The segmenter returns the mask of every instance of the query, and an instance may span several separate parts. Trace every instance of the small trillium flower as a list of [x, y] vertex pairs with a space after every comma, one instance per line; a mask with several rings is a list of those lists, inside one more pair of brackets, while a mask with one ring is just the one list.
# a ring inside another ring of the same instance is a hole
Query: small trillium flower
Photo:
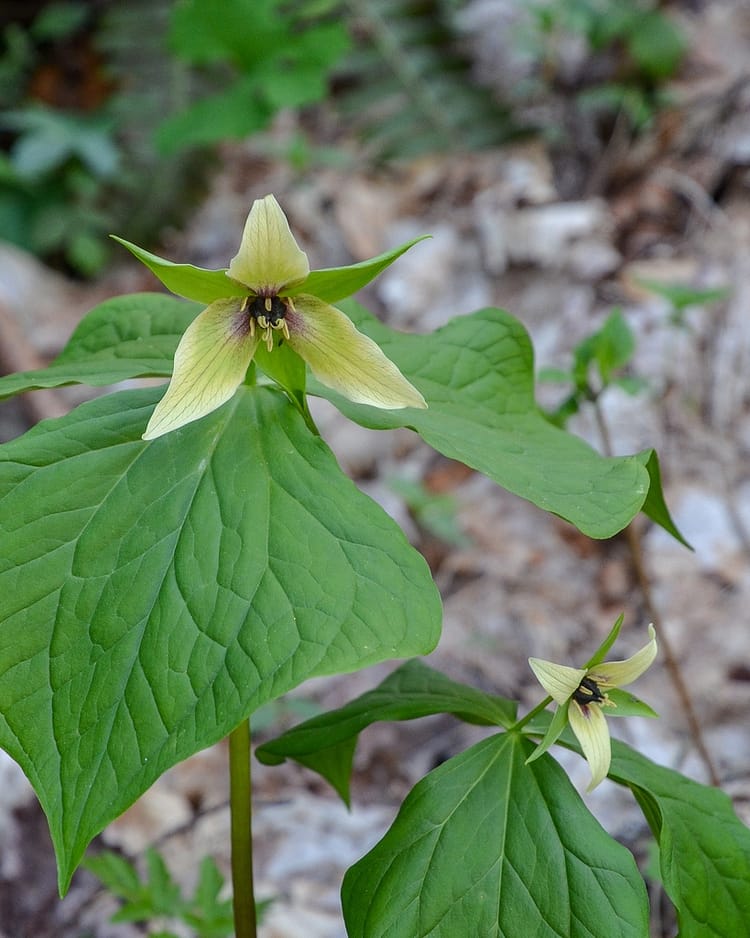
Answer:
[[[166, 392], [154, 411], [142, 438], [151, 440], [207, 415], [229, 400], [242, 383], [260, 342], [271, 352], [282, 340], [307, 363], [317, 380], [355, 402], [387, 409], [428, 406], [423, 397], [373, 340], [359, 332], [349, 318], [314, 292], [315, 282], [306, 256], [295, 241], [286, 218], [275, 198], [271, 195], [254, 202], [245, 225], [239, 249], [225, 274], [172, 264], [126, 242], [122, 242], [169, 286], [174, 271], [189, 270], [204, 295], [207, 283], [212, 300], [190, 325], [177, 346], [172, 378]], [[365, 264], [320, 273], [330, 278], [357, 272], [357, 286], [342, 295], [348, 295], [398, 256], [399, 251]], [[310, 277], [310, 291], [304, 288]]]
[[650, 708], [635, 698], [618, 690], [634, 681], [646, 671], [656, 658], [657, 648], [654, 626], [649, 625], [649, 643], [626, 660], [597, 663], [587, 668], [575, 668], [536, 658], [529, 658], [530, 667], [545, 690], [559, 706], [552, 723], [557, 723], [552, 736], [548, 735], [533, 755], [544, 752], [564, 728], [565, 716], [578, 740], [591, 770], [592, 778], [587, 790], [591, 792], [609, 773], [611, 758], [611, 741], [605, 713], [612, 716], [636, 713], [655, 716]]

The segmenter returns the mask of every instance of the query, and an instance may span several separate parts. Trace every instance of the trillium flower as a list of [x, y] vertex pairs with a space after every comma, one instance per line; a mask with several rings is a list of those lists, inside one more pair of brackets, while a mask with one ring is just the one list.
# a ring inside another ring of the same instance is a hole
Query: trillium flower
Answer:
[[157, 405], [142, 438], [151, 440], [207, 415], [229, 400], [240, 386], [261, 342], [270, 353], [283, 342], [303, 359], [320, 382], [354, 402], [389, 409], [427, 406], [423, 397], [371, 339], [358, 331], [350, 319], [330, 303], [358, 290], [415, 242], [370, 261], [348, 267], [310, 273], [307, 255], [298, 247], [284, 214], [273, 195], [254, 201], [245, 225], [239, 249], [226, 271], [209, 271], [187, 265], [175, 265], [118, 238], [169, 287], [184, 296], [210, 302], [186, 330], [176, 350], [173, 375], [165, 395]]
[[567, 719], [580, 744], [592, 774], [589, 792], [608, 775], [611, 759], [611, 742], [605, 712], [610, 716], [639, 715], [656, 716], [649, 706], [631, 695], [618, 690], [640, 677], [653, 662], [658, 652], [654, 627], [650, 625], [648, 643], [631, 657], [625, 660], [596, 663], [586, 668], [575, 668], [536, 658], [529, 658], [529, 665], [542, 686], [558, 705], [558, 709], [547, 734], [530, 758], [535, 758], [547, 749], [561, 733]]

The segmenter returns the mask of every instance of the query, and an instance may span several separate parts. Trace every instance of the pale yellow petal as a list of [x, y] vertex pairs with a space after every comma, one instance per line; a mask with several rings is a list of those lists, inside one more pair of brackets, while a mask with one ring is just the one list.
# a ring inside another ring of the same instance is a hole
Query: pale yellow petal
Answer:
[[531, 668], [540, 683], [547, 693], [559, 704], [564, 704], [572, 695], [586, 675], [585, 669], [578, 669], [533, 657], [528, 659]]
[[316, 378], [327, 386], [339, 392], [353, 402], [367, 404], [385, 409], [397, 409], [405, 407], [427, 408], [427, 404], [421, 394], [402, 374], [394, 363], [388, 359], [376, 343], [358, 331], [350, 319], [337, 309], [312, 296], [303, 294], [294, 298], [294, 310], [290, 309], [286, 317], [290, 334], [289, 345], [308, 363]]
[[591, 771], [592, 778], [587, 790], [591, 791], [608, 775], [611, 759], [611, 741], [606, 719], [600, 705], [596, 704], [589, 704], [583, 707], [573, 700], [570, 705], [568, 716], [570, 725], [578, 740]]
[[631, 683], [641, 676], [653, 662], [657, 653], [657, 644], [653, 625], [649, 625], [650, 641], [630, 658], [622, 661], [604, 662], [595, 666], [590, 670], [589, 675], [599, 686], [605, 690], [609, 687], [620, 687]]
[[208, 414], [230, 399], [243, 380], [259, 339], [250, 335], [248, 313], [241, 310], [242, 300], [237, 298], [217, 300], [204, 310], [190, 325], [180, 341], [175, 355], [173, 375], [165, 395], [156, 406], [142, 439], [151, 440]]
[[286, 217], [273, 195], [269, 195], [254, 202], [245, 224], [239, 251], [230, 263], [227, 273], [229, 277], [247, 286], [255, 293], [270, 294], [278, 293], [284, 287], [304, 280], [309, 272], [309, 263], [306, 255], [299, 247], [292, 234]]

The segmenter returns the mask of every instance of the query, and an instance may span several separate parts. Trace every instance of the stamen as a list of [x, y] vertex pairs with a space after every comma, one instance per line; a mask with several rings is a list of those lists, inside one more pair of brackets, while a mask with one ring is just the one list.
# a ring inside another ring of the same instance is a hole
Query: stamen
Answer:
[[572, 697], [579, 705], [584, 706], [593, 702], [602, 704], [606, 701], [606, 697], [601, 691], [596, 681], [588, 677], [584, 677], [578, 687], [574, 692]]
[[295, 309], [290, 301], [279, 297], [275, 296], [263, 296], [247, 297], [243, 303], [242, 310], [247, 311], [250, 323], [249, 328], [251, 336], [254, 336], [256, 323], [261, 332], [261, 339], [266, 345], [269, 352], [273, 349], [274, 343], [273, 330], [280, 330], [286, 339], [290, 338], [289, 328], [285, 318], [288, 308]]

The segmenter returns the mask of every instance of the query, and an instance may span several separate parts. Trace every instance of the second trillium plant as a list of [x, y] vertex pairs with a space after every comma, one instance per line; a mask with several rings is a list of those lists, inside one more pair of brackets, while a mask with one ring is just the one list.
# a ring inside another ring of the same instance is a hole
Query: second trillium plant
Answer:
[[[143, 439], [153, 439], [209, 414], [230, 399], [242, 382], [261, 342], [270, 354], [283, 341], [309, 365], [316, 379], [354, 402], [389, 409], [427, 406], [423, 397], [371, 339], [359, 332], [348, 317], [316, 293], [315, 277], [311, 278], [307, 256], [297, 245], [284, 214], [273, 194], [254, 202], [245, 225], [239, 249], [226, 271], [225, 294], [217, 283], [218, 296], [189, 326], [176, 350], [172, 380], [148, 423]], [[326, 271], [326, 295], [332, 283], [346, 283], [353, 271], [356, 290], [370, 279], [355, 276], [368, 268], [366, 264]], [[158, 274], [172, 266], [126, 242], [121, 242]], [[200, 299], [187, 290], [182, 294], [191, 299]], [[384, 268], [376, 263], [372, 276]], [[202, 271], [210, 276], [216, 271]], [[392, 260], [402, 252], [395, 251]]]
[[622, 615], [608, 637], [584, 668], [576, 668], [532, 657], [529, 664], [539, 682], [558, 706], [547, 734], [531, 756], [530, 761], [542, 754], [557, 740], [568, 721], [579, 743], [592, 772], [589, 791], [601, 783], [609, 772], [611, 761], [611, 742], [606, 716], [657, 716], [648, 705], [619, 689], [633, 682], [649, 668], [656, 658], [657, 645], [654, 627], [649, 625], [649, 642], [627, 660], [603, 662], [604, 656], [617, 637], [622, 624]]

